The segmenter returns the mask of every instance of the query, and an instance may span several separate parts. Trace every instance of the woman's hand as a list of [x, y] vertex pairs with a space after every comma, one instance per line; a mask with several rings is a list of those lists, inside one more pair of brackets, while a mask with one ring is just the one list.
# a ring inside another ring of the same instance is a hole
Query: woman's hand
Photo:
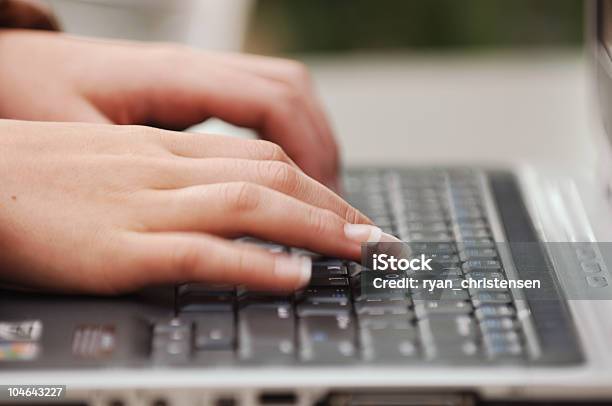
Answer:
[[297, 169], [281, 148], [271, 142], [173, 132], [146, 127], [87, 124], [43, 123], [0, 120], [0, 273], [0, 279], [7, 283], [38, 288], [108, 294], [128, 291], [150, 284], [190, 281], [243, 284], [253, 288], [290, 290], [303, 286], [311, 275], [308, 259], [273, 254], [254, 246], [235, 242], [222, 238], [250, 235], [331, 255], [360, 258], [360, 242], [380, 238], [380, 230], [372, 226], [369, 220], [334, 193]]
[[308, 175], [330, 186], [335, 186], [338, 164], [338, 150], [328, 121], [315, 94], [306, 69], [297, 62], [249, 55], [203, 52], [176, 45], [105, 41], [76, 38], [56, 33], [15, 30], [0, 30], [0, 118], [49, 121], [75, 121], [96, 123], [141, 124], [170, 129], [183, 129], [212, 117], [257, 130], [262, 138], [279, 144]]

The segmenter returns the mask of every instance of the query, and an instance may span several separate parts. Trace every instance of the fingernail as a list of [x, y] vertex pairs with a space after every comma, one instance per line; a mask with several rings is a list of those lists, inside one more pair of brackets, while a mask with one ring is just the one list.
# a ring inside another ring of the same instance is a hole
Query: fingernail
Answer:
[[298, 287], [305, 286], [310, 281], [312, 264], [310, 258], [305, 256], [292, 256], [280, 255], [276, 257], [275, 262], [274, 274], [280, 278], [289, 278], [293, 279], [298, 275]]
[[364, 224], [345, 224], [344, 229], [345, 237], [359, 243], [378, 243], [381, 239], [382, 234], [383, 234], [381, 229], [375, 226]]
[[382, 235], [380, 239], [381, 242], [401, 242], [403, 241], [394, 236], [390, 234], [386, 233], [382, 233]]

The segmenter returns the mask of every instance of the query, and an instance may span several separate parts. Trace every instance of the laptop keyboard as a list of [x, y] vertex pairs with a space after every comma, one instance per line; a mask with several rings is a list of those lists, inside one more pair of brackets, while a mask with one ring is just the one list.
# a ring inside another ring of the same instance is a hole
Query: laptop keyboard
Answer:
[[[360, 276], [369, 271], [355, 262], [314, 256], [312, 283], [305, 289], [285, 298], [226, 286], [187, 284], [176, 286], [176, 317], [156, 322], [153, 327], [152, 354], [155, 362], [164, 365], [208, 364], [212, 365], [255, 364], [259, 365], [375, 363], [388, 364], [430, 363], [454, 364], [521, 363], [528, 359], [528, 339], [519, 320], [511, 291], [502, 289], [451, 289], [443, 291], [416, 290], [397, 292], [370, 293], [361, 289]], [[385, 231], [409, 243], [414, 254], [425, 253], [444, 267], [443, 274], [448, 279], [506, 278], [504, 268], [500, 260], [484, 207], [481, 183], [482, 171], [460, 170], [365, 170], [349, 172], [345, 180], [345, 197]], [[274, 252], [291, 250], [278, 244], [258, 242]]]

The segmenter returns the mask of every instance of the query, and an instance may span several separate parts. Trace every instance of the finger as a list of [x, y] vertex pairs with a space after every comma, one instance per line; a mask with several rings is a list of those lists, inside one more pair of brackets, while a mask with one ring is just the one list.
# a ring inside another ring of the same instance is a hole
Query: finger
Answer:
[[202, 282], [238, 285], [242, 284], [252, 289], [292, 291], [305, 285], [310, 278], [311, 266], [309, 259], [272, 254], [256, 246], [229, 241], [208, 235], [181, 233], [130, 233], [125, 236], [122, 253], [125, 257], [124, 271], [117, 275], [114, 284], [119, 291], [128, 290], [147, 285], [187, 282]]
[[29, 104], [23, 108], [18, 105], [10, 106], [8, 112], [12, 118], [20, 120], [28, 120], [56, 122], [78, 122], [108, 124], [112, 122], [95, 107], [85, 100], [71, 94], [67, 94], [62, 96], [56, 95], [56, 99], [64, 101], [61, 103], [47, 103], [43, 100], [35, 100], [27, 99]]
[[[222, 66], [206, 64], [201, 58], [179, 54], [173, 61], [174, 67], [177, 59], [182, 61], [187, 68], [178, 70], [172, 67], [173, 75], [167, 75], [169, 67], [161, 61], [158, 68], [146, 82], [148, 92], [153, 93], [148, 99], [146, 114], [139, 119], [145, 123], [157, 123], [166, 128], [178, 128], [199, 122], [208, 117], [213, 116], [237, 125], [253, 128], [264, 138], [280, 145], [299, 166], [316, 179], [325, 181], [328, 177], [330, 158], [324, 158], [327, 150], [318, 139], [316, 127], [309, 116], [303, 94], [290, 86], [243, 71]], [[151, 80], [156, 84], [151, 86]]]
[[177, 189], [199, 185], [244, 181], [264, 186], [294, 197], [311, 205], [330, 210], [349, 222], [372, 224], [371, 220], [357, 210], [335, 193], [299, 170], [293, 166], [281, 161], [273, 161], [217, 158], [198, 160], [183, 160], [176, 162], [172, 162], [172, 167], [164, 171], [165, 176], [160, 178], [161, 183], [157, 187], [163, 189]]
[[[369, 234], [364, 236], [365, 240], [346, 233], [345, 227], [350, 223], [330, 210], [322, 209], [271, 189], [259, 185], [242, 182], [198, 186], [172, 191], [159, 191], [153, 201], [154, 205], [162, 209], [142, 221], [150, 231], [201, 231], [221, 236], [234, 237], [242, 235], [249, 235], [326, 254], [356, 259], [360, 256], [361, 244], [369, 239]], [[376, 227], [369, 225], [360, 225], [366, 228], [375, 229]]]
[[302, 64], [296, 61], [255, 55], [208, 51], [202, 53], [202, 57], [209, 59], [211, 63], [221, 63], [233, 68], [245, 70], [268, 79], [279, 81], [295, 88], [303, 93], [308, 111], [317, 129], [316, 135], [318, 135], [327, 152], [327, 162], [332, 168], [334, 175], [336, 174], [339, 166], [339, 154], [338, 149], [329, 120], [325, 113], [321, 103], [315, 92], [314, 86], [307, 68]]
[[258, 140], [252, 140], [226, 136], [169, 131], [161, 131], [157, 134], [165, 148], [175, 155], [182, 157], [199, 159], [204, 158], [232, 158], [256, 160], [275, 161], [283, 162], [291, 165], [295, 167], [298, 167], [279, 145], [268, 141]]

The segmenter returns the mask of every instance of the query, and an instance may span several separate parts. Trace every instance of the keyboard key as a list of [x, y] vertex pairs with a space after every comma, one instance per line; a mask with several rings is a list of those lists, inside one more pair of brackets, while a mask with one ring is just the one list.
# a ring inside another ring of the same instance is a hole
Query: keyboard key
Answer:
[[309, 286], [318, 287], [348, 287], [349, 285], [348, 278], [344, 277], [337, 277], [333, 276], [327, 277], [323, 277], [313, 276], [310, 281]]
[[457, 341], [463, 338], [477, 339], [478, 327], [474, 319], [469, 316], [463, 315], [459, 316], [438, 317], [423, 319], [418, 322], [420, 328], [428, 330], [433, 334], [435, 341], [440, 342]]
[[515, 317], [516, 313], [515, 309], [508, 305], [484, 304], [475, 310], [475, 315], [478, 320], [484, 320], [489, 318], [508, 317]]
[[359, 325], [363, 328], [382, 330], [393, 328], [407, 328], [414, 325], [412, 322], [414, 318], [412, 313], [410, 311], [408, 314], [402, 315], [394, 315], [390, 314], [384, 315], [358, 315]]
[[356, 354], [355, 337], [355, 329], [351, 318], [346, 317], [314, 316], [299, 319], [298, 327], [300, 347], [300, 356], [303, 361], [308, 362], [327, 363], [332, 364], [349, 362], [353, 360]]
[[482, 238], [478, 239], [462, 239], [456, 243], [460, 250], [471, 249], [476, 249], [495, 248], [495, 243], [489, 238]]
[[474, 359], [480, 355], [480, 351], [477, 339], [477, 328], [475, 322], [468, 316], [461, 316], [457, 317], [439, 317], [423, 319], [418, 322], [421, 339], [427, 358], [432, 359], [441, 359], [449, 361], [455, 361], [470, 360]]
[[362, 348], [363, 360], [385, 363], [403, 363], [407, 359], [414, 359], [418, 357], [419, 353], [417, 343], [418, 332], [414, 326], [408, 325], [402, 328], [372, 329], [365, 328], [360, 330], [360, 335]]
[[205, 294], [190, 294], [179, 298], [179, 310], [181, 313], [202, 312], [217, 312], [221, 311], [232, 312], [234, 304], [234, 298], [231, 296], [217, 296]]
[[[484, 219], [480, 218], [476, 219], [457, 219], [455, 223], [459, 229], [482, 229], [487, 228], [487, 223]], [[476, 248], [480, 248], [478, 247], [473, 247]]]
[[291, 363], [295, 360], [294, 316], [290, 306], [275, 308], [254, 308], [248, 307], [239, 312], [238, 319], [239, 343], [239, 358], [256, 363], [277, 364], [284, 364]]
[[422, 300], [430, 300], [453, 301], [466, 301], [470, 299], [470, 297], [467, 291], [462, 289], [455, 290], [453, 289], [435, 289], [431, 291], [429, 290], [422, 290], [416, 291], [411, 294], [413, 301]]
[[414, 255], [421, 254], [435, 254], [444, 255], [455, 254], [456, 250], [454, 244], [448, 243], [432, 243], [424, 242], [422, 243], [409, 243]]
[[414, 320], [414, 314], [411, 310], [404, 314], [392, 314], [376, 315], [362, 314], [357, 316], [361, 327], [377, 330], [381, 330], [397, 326], [401, 326], [412, 325], [412, 321]]
[[463, 269], [465, 273], [472, 271], [501, 270], [501, 263], [496, 260], [472, 260], [466, 261], [463, 265]]
[[410, 301], [406, 300], [397, 300], [393, 301], [389, 300], [367, 301], [358, 302], [355, 304], [357, 315], [368, 315], [372, 316], [379, 315], [407, 315], [409, 312]]
[[238, 298], [238, 307], [242, 308], [245, 307], [269, 307], [276, 308], [280, 306], [290, 306], [293, 298], [289, 296], [282, 296], [271, 294], [267, 292], [249, 291], [244, 291]]
[[477, 280], [492, 280], [496, 279], [501, 280], [505, 280], [505, 276], [503, 273], [494, 271], [471, 271], [466, 275], [466, 279]]
[[230, 350], [234, 348], [235, 337], [234, 314], [230, 312], [205, 312], [193, 318], [194, 326], [194, 346], [197, 351], [216, 350]]
[[509, 317], [499, 317], [497, 318], [487, 318], [481, 321], [480, 322], [480, 327], [484, 334], [489, 333], [507, 331], [512, 330], [516, 330], [519, 328], [519, 324], [517, 320], [513, 318]]
[[296, 301], [300, 302], [303, 301], [311, 303], [348, 303], [350, 300], [350, 294], [348, 288], [336, 287], [311, 287], [296, 294]]
[[304, 302], [297, 304], [296, 309], [298, 317], [319, 316], [334, 316], [339, 315], [349, 316], [351, 311], [351, 307], [349, 302], [324, 303], [316, 302], [315, 303], [309, 302]]
[[235, 296], [235, 287], [230, 285], [222, 284], [193, 283], [186, 283], [177, 286], [177, 297], [183, 297], [192, 294], [198, 295], [221, 296]]
[[469, 315], [473, 310], [471, 303], [467, 301], [452, 301], [430, 300], [424, 300], [422, 301], [415, 301], [414, 308], [415, 313], [418, 319], [421, 319], [429, 317], [444, 316], [448, 316]]
[[353, 294], [356, 302], [364, 301], [369, 300], [401, 300], [409, 298], [410, 292], [406, 289], [378, 289], [371, 287], [362, 287], [360, 283], [359, 285], [353, 285]]
[[497, 256], [497, 250], [490, 248], [473, 248], [471, 249], [467, 249], [460, 251], [459, 255], [462, 261], [478, 260], [483, 259], [495, 259]]
[[475, 307], [479, 307], [485, 304], [509, 304], [513, 301], [509, 293], [501, 292], [493, 292], [481, 291], [472, 297], [472, 302]]
[[420, 221], [407, 221], [401, 225], [406, 228], [407, 231], [414, 232], [428, 232], [432, 233], [439, 232], [448, 232], [448, 227], [445, 221], [440, 221], [426, 222]]
[[508, 288], [498, 287], [492, 287], [490, 288], [471, 288], [470, 287], [469, 292], [472, 297], [478, 297], [479, 294], [502, 293], [508, 293], [510, 292]]
[[458, 241], [470, 239], [484, 239], [491, 238], [491, 232], [487, 229], [466, 229], [456, 228], [455, 233]]
[[434, 242], [446, 243], [454, 241], [454, 239], [449, 233], [441, 232], [432, 233], [420, 232], [410, 232], [407, 239], [411, 242]]
[[341, 260], [329, 260], [325, 261], [317, 261], [312, 264], [312, 276], [316, 278], [332, 277], [345, 276], [348, 274], [347, 268]]
[[496, 332], [483, 334], [483, 341], [486, 353], [489, 358], [521, 358], [523, 354], [523, 349], [519, 335], [514, 331], [507, 331], [505, 332]]
[[432, 253], [426, 256], [432, 259], [433, 268], [435, 269], [441, 267], [456, 267], [460, 265], [459, 256], [450, 254], [444, 254]]
[[158, 322], [153, 326], [153, 330], [151, 346], [153, 361], [158, 364], [167, 365], [178, 365], [186, 363], [189, 359], [191, 351], [191, 325], [179, 319], [170, 319], [172, 320]]

